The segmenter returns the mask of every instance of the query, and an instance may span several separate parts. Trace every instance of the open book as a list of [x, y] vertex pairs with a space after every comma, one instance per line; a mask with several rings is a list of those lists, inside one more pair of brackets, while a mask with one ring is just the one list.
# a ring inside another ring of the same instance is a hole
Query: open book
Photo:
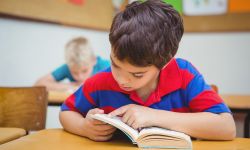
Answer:
[[185, 149], [192, 149], [192, 142], [190, 136], [180, 132], [174, 131], [169, 130], [157, 127], [143, 128], [143, 129], [139, 131], [134, 129], [123, 122], [121, 121], [120, 117], [112, 117], [112, 118], [106, 114], [94, 114], [96, 115], [91, 115], [92, 118], [102, 121], [111, 125], [119, 129], [125, 133], [131, 140], [133, 144], [137, 144], [139, 148], [164, 148]]

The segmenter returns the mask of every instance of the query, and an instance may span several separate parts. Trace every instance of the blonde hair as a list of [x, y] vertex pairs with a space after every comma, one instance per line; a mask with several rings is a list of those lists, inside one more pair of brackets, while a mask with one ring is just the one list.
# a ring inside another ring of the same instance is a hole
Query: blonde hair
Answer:
[[95, 57], [94, 53], [91, 46], [89, 42], [86, 38], [82, 37], [77, 37], [68, 42], [65, 47], [65, 58], [66, 62], [69, 66], [76, 65], [80, 66], [84, 65], [88, 65]]

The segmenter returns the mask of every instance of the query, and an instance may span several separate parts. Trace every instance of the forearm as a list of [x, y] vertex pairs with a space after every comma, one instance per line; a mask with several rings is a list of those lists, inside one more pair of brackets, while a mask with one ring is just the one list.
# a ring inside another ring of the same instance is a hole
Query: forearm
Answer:
[[58, 91], [66, 91], [72, 89], [74, 89], [73, 86], [72, 86], [68, 83], [62, 83], [58, 82], [56, 83], [49, 83], [45, 85], [48, 90], [52, 90], [53, 92], [53, 90]]
[[194, 113], [179, 113], [161, 110], [155, 110], [158, 117], [155, 117], [153, 121], [155, 126], [157, 126], [183, 132], [193, 137], [204, 139], [219, 140], [232, 140], [235, 136], [235, 126], [234, 121], [231, 115], [227, 113], [219, 114], [221, 115], [206, 112]]
[[62, 111], [64, 112], [60, 112], [60, 117], [59, 115], [60, 121], [64, 129], [69, 132], [82, 136], [86, 136], [84, 130], [84, 122], [85, 118], [80, 114], [76, 112], [70, 111]]

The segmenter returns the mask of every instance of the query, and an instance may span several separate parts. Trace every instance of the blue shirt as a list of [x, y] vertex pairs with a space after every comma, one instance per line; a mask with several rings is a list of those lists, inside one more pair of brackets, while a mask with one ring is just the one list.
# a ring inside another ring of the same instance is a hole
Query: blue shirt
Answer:
[[218, 94], [206, 83], [202, 75], [195, 69], [191, 63], [183, 59], [172, 59], [167, 66], [160, 71], [159, 80], [158, 84], [155, 90], [149, 96], [145, 102], [137, 95], [136, 91], [126, 91], [122, 90], [112, 76], [111, 69], [109, 68], [102, 72], [101, 72], [86, 80], [86, 82], [62, 104], [61, 111], [69, 110], [78, 112], [85, 116], [90, 109], [97, 108], [103, 109], [106, 114], [122, 106], [130, 104], [135, 104], [157, 109], [178, 112], [209, 112], [218, 114], [225, 112], [230, 112], [229, 108], [225, 104]]
[[[66, 78], [70, 80], [72, 82], [76, 81], [75, 80], [72, 76], [70, 72], [69, 68], [67, 64], [64, 64], [58, 68], [51, 73], [54, 78], [56, 81], [60, 81]], [[99, 72], [100, 71], [105, 69], [110, 66], [110, 62], [107, 60], [100, 58], [102, 57], [97, 56], [97, 62], [93, 69], [92, 74], [93, 75]]]

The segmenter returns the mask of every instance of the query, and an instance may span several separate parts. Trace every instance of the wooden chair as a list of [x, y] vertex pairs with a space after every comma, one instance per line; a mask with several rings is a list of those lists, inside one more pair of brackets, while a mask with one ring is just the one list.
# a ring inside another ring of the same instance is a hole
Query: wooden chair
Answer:
[[31, 131], [40, 130], [45, 128], [46, 118], [47, 103], [48, 95], [45, 87], [0, 87], [0, 127], [13, 127], [22, 128], [26, 130], [27, 132]]
[[219, 92], [218, 89], [218, 87], [216, 85], [212, 84], [210, 85], [213, 90], [217, 93]]

